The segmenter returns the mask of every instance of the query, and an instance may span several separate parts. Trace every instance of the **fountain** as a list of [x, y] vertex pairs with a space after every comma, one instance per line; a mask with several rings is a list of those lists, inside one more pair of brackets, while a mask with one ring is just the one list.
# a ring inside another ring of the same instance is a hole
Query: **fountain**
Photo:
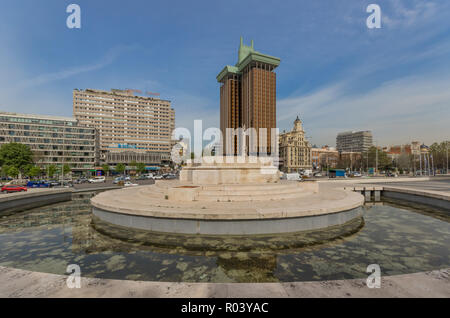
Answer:
[[205, 157], [202, 163], [190, 162], [182, 169], [179, 180], [161, 180], [152, 185], [108, 191], [98, 194], [91, 199], [94, 214], [102, 220], [116, 225], [156, 232], [180, 234], [233, 235], [245, 235], [287, 233], [318, 229], [344, 224], [360, 216], [362, 212], [358, 208], [364, 204], [363, 196], [354, 192], [333, 188], [321, 189], [316, 181], [290, 181], [280, 180], [278, 169], [269, 161], [264, 162], [251, 157], [234, 157], [234, 162], [217, 162], [211, 157]]

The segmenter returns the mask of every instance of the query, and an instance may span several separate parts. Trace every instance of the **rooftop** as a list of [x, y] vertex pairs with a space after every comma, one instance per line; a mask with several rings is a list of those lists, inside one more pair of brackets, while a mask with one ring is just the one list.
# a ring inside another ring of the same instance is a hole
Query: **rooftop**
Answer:
[[269, 55], [263, 54], [254, 50], [254, 43], [252, 39], [251, 44], [252, 45], [248, 46], [243, 44], [243, 39], [241, 36], [240, 42], [240, 46], [238, 52], [238, 61], [235, 66], [230, 66], [228, 65], [224, 67], [217, 77], [217, 81], [220, 82], [226, 75], [230, 73], [235, 74], [240, 74], [243, 69], [249, 64], [253, 61], [255, 61], [272, 65], [276, 68], [280, 63], [280, 59]]
[[0, 116], [18, 117], [23, 118], [37, 119], [54, 120], [77, 122], [76, 118], [70, 117], [57, 116], [49, 115], [42, 115], [30, 114], [26, 114], [11, 112], [6, 112], [0, 111]]
[[140, 96], [135, 94], [136, 90], [126, 89], [128, 90], [116, 89], [111, 89], [111, 91], [87, 88], [88, 89], [74, 89], [74, 91], [81, 92], [89, 92], [93, 93], [109, 95], [109, 96], [114, 95], [137, 98], [147, 100], [153, 100], [157, 101], [172, 102], [169, 100], [163, 99], [155, 97], [144, 96]]

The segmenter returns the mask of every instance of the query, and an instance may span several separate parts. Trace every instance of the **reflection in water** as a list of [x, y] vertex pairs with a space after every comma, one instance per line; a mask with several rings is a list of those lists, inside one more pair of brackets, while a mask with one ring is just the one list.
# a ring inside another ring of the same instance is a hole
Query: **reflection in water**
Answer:
[[420, 206], [409, 207], [398, 201], [389, 201], [381, 205], [365, 206], [363, 216], [340, 227], [331, 227], [324, 230], [270, 236], [232, 237], [187, 235], [170, 235], [129, 229], [116, 226], [101, 221], [92, 215], [89, 200], [92, 194], [74, 195], [72, 201], [0, 217], [0, 265], [60, 274], [64, 274], [68, 264], [79, 264], [84, 276], [106, 278], [165, 281], [232, 282], [268, 282], [358, 278], [367, 277], [366, 266], [375, 263], [380, 265], [384, 275], [400, 274], [449, 267], [450, 217], [444, 212]]

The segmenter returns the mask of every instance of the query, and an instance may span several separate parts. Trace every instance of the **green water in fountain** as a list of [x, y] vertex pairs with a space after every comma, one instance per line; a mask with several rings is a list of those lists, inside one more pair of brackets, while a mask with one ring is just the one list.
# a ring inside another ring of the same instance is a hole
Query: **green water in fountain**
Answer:
[[369, 264], [380, 264], [383, 276], [432, 270], [450, 267], [450, 213], [423, 206], [411, 205], [398, 201], [387, 201], [377, 205], [363, 207], [363, 217], [347, 223], [343, 226], [329, 228], [319, 231], [267, 236], [233, 237], [186, 235], [171, 235], [138, 231], [111, 225], [97, 219], [92, 215], [89, 200], [92, 194], [74, 195], [72, 201], [48, 206], [0, 217], [0, 265], [35, 271], [64, 274], [69, 264], [79, 264], [83, 276], [103, 278], [160, 281], [191, 282], [277, 282], [346, 279], [367, 277], [366, 269]]

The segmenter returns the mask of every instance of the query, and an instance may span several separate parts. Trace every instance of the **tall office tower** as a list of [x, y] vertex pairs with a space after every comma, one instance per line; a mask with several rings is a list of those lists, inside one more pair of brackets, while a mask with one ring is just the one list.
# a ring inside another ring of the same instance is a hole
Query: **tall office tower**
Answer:
[[368, 151], [368, 150], [373, 144], [372, 131], [357, 131], [359, 132], [352, 131], [345, 132], [337, 134], [336, 143], [336, 147], [339, 152], [356, 152], [363, 153]]
[[98, 129], [100, 138], [100, 151], [102, 161], [113, 166], [119, 163], [129, 164], [133, 161], [149, 164], [169, 163], [170, 159], [170, 154], [172, 147], [171, 135], [175, 125], [175, 111], [171, 107], [171, 102], [157, 98], [136, 96], [132, 90], [116, 90], [106, 91], [90, 89], [82, 90], [74, 89], [73, 94], [73, 113], [80, 123]]
[[254, 51], [253, 40], [250, 46], [244, 45], [242, 36], [238, 53], [238, 63], [234, 66], [227, 66], [221, 71], [217, 77], [217, 81], [221, 83], [220, 92], [220, 126], [224, 139], [224, 153], [228, 153], [227, 148], [237, 153], [239, 148], [235, 139], [234, 146], [227, 147], [225, 141], [227, 128], [242, 128], [246, 129], [251, 128], [255, 128], [258, 137], [262, 128], [267, 128], [267, 146], [255, 149], [257, 153], [271, 153], [271, 128], [276, 128], [276, 75], [273, 70], [280, 64], [280, 59]]

